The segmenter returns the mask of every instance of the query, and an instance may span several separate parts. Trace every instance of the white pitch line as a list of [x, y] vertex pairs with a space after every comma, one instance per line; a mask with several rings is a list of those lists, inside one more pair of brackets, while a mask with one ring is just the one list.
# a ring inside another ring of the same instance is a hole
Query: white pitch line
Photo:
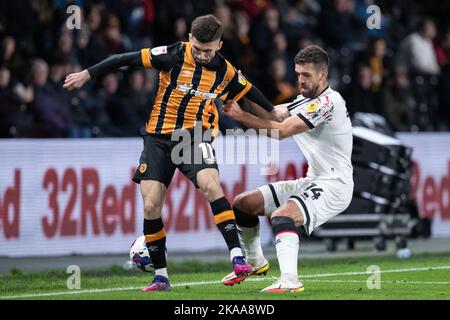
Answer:
[[[434, 267], [430, 267], [412, 268], [394, 269], [390, 269], [384, 270], [380, 269], [380, 273], [396, 273], [407, 272], [424, 271], [441, 270], [445, 270], [450, 269], [450, 266], [436, 266]], [[301, 278], [307, 278], [326, 277], [337, 276], [358, 275], [369, 275], [373, 274], [373, 272], [365, 271], [361, 272], [354, 272], [332, 273], [328, 273], [312, 275], [303, 275], [299, 277]]]
[[[450, 285], [450, 282], [440, 281], [380, 281], [380, 283], [389, 284], [421, 284], [440, 285]], [[367, 283], [367, 281], [365, 280], [328, 280], [314, 279], [310, 279], [303, 282], [314, 282], [335, 283]]]
[[[48, 297], [64, 295], [73, 295], [91, 293], [113, 292], [120, 291], [128, 291], [141, 289], [141, 287], [121, 287], [117, 288], [95, 289], [80, 290], [74, 291], [55, 292], [35, 294], [29, 294], [9, 296], [0, 296], [0, 300], [13, 299], [21, 299], [43, 297]], [[434, 267], [410, 268], [396, 269], [380, 270], [380, 273], [392, 273], [409, 272], [424, 271], [445, 270], [450, 269], [450, 266], [436, 266]], [[365, 272], [354, 272], [332, 273], [301, 275], [299, 279], [337, 276], [360, 275], [371, 275], [371, 272], [363, 271]], [[199, 282], [191, 282], [181, 283], [170, 285], [174, 287], [192, 286], [203, 285], [220, 284], [220, 281], [201, 281]], [[268, 277], [264, 278], [253, 278], [245, 280], [250, 282], [265, 281], [271, 279], [277, 279], [274, 277]], [[445, 282], [406, 282], [406, 283], [427, 284], [448, 284]], [[336, 282], [339, 281], [351, 282], [353, 280], [334, 280]], [[306, 280], [313, 282], [314, 280]], [[333, 280], [328, 280], [330, 282], [333, 282]], [[316, 280], [318, 283], [320, 280]], [[399, 283], [405, 283], [400, 281]], [[321, 280], [325, 282], [326, 280]]]

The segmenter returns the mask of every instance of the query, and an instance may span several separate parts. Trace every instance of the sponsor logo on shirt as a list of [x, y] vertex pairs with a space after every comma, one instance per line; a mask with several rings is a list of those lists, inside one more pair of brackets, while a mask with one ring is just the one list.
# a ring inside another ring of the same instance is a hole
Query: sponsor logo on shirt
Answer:
[[197, 90], [192, 89], [193, 85], [191, 84], [181, 84], [177, 86], [177, 89], [183, 93], [184, 94], [188, 94], [200, 97], [204, 99], [215, 99], [218, 95], [219, 94], [213, 93], [205, 92]]
[[243, 86], [245, 86], [247, 84], [247, 80], [246, 79], [243, 75], [239, 73], [238, 76], [238, 82]]
[[309, 102], [307, 109], [307, 112], [310, 113], [315, 112], [317, 109], [319, 105], [318, 102]]
[[154, 57], [155, 56], [163, 54], [166, 54], [167, 52], [167, 46], [159, 46], [161, 47], [156, 47], [151, 49], [151, 53]]

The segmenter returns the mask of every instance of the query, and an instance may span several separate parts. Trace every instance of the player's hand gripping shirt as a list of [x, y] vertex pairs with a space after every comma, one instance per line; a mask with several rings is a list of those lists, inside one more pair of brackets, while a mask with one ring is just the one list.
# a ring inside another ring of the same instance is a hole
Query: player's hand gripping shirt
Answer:
[[230, 99], [237, 101], [252, 88], [252, 84], [239, 74], [231, 64], [218, 53], [210, 63], [204, 66], [196, 64], [192, 56], [190, 42], [181, 42], [168, 46], [164, 46], [141, 50], [142, 65], [147, 68], [155, 68], [160, 70], [159, 79], [159, 88], [149, 120], [146, 126], [147, 133], [164, 134], [170, 134], [177, 129], [188, 129], [193, 128], [196, 121], [201, 121], [203, 129], [213, 129], [213, 136], [217, 135], [219, 115], [217, 108], [214, 104], [214, 99], [219, 98], [223, 100]]
[[351, 162], [351, 157], [353, 141], [352, 128], [351, 122], [345, 105], [345, 101], [339, 93], [329, 87], [316, 98], [310, 99], [299, 95], [288, 107], [290, 114], [298, 116], [309, 126], [310, 130], [293, 136], [308, 162], [309, 167], [307, 176], [312, 178], [329, 179], [339, 178], [345, 182], [353, 183], [353, 170]]

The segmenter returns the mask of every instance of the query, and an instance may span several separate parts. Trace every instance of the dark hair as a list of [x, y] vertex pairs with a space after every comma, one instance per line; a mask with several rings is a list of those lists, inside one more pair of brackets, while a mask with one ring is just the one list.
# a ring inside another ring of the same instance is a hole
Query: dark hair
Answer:
[[295, 57], [295, 63], [300, 65], [309, 63], [313, 63], [315, 66], [329, 70], [330, 64], [329, 56], [325, 50], [316, 45], [310, 45], [300, 51]]
[[192, 36], [196, 38], [199, 41], [203, 43], [208, 43], [217, 40], [221, 38], [223, 29], [220, 21], [213, 15], [209, 14], [210, 15], [206, 15], [198, 17], [192, 22], [191, 27], [191, 32]]

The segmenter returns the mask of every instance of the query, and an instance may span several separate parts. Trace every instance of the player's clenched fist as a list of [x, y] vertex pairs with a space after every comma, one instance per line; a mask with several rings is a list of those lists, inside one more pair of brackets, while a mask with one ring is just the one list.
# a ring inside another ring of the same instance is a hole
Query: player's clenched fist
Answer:
[[83, 70], [83, 71], [76, 73], [69, 74], [66, 78], [63, 87], [69, 90], [78, 89], [82, 87], [90, 78], [89, 72], [87, 70]]
[[231, 100], [227, 100], [222, 109], [222, 113], [228, 116], [237, 121], [241, 120], [244, 115], [245, 117], [245, 111], [243, 111], [240, 107], [238, 103]]
[[271, 112], [276, 121], [281, 122], [282, 122], [290, 116], [289, 111], [286, 105], [288, 104], [282, 104], [284, 105], [279, 105], [274, 107], [274, 108]]

